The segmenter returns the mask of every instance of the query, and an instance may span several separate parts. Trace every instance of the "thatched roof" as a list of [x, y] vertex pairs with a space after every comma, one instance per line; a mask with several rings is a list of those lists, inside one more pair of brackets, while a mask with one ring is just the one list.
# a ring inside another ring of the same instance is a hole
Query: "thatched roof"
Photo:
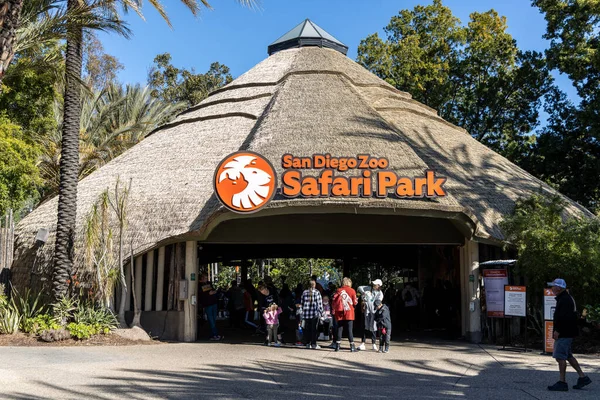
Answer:
[[[118, 177], [125, 182], [133, 179], [128, 227], [138, 254], [174, 238], [205, 238], [214, 222], [226, 215], [240, 218], [225, 210], [214, 195], [212, 185], [215, 168], [226, 155], [242, 149], [257, 152], [271, 160], [281, 177], [281, 156], [286, 153], [308, 156], [318, 153], [346, 156], [368, 153], [389, 159], [391, 168], [407, 176], [421, 175], [429, 167], [448, 179], [445, 185], [449, 196], [436, 199], [403, 200], [391, 197], [333, 201], [326, 199], [286, 199], [276, 195], [268, 207], [256, 214], [272, 212], [293, 213], [297, 210], [325, 205], [343, 210], [390, 209], [415, 215], [462, 216], [472, 222], [474, 238], [481, 240], [502, 241], [503, 237], [498, 225], [504, 215], [511, 212], [517, 199], [542, 190], [549, 194], [554, 190], [474, 139], [465, 131], [441, 119], [435, 111], [411, 99], [409, 94], [397, 90], [339, 52], [327, 48], [305, 47], [277, 52], [167, 125], [163, 126], [140, 143], [81, 181], [78, 190], [78, 228], [82, 227], [87, 213], [102, 191], [113, 186]], [[50, 239], [40, 252], [37, 264], [42, 270], [46, 269], [54, 247], [57, 202], [56, 197], [40, 206], [18, 224], [13, 278], [27, 283], [34, 254], [33, 243], [37, 230], [43, 227], [51, 230]], [[591, 216], [589, 211], [567, 198], [569, 214]], [[77, 255], [81, 256], [82, 248], [78, 242]]]

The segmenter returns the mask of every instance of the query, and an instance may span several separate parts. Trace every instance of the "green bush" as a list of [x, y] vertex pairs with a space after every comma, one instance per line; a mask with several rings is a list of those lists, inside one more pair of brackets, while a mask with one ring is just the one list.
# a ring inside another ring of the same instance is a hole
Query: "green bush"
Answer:
[[21, 321], [21, 317], [17, 310], [9, 306], [1, 310], [0, 311], [0, 333], [7, 334], [13, 334], [17, 332]]
[[26, 333], [30, 333], [32, 320], [34, 320], [43, 310], [43, 305], [39, 302], [40, 296], [39, 292], [35, 298], [28, 288], [23, 296], [20, 295], [16, 289], [13, 289], [13, 293], [11, 301], [11, 306], [20, 316], [20, 320], [19, 329]]
[[55, 330], [60, 328], [60, 324], [56, 320], [56, 319], [49, 314], [39, 314], [33, 318], [28, 318], [21, 323], [23, 333], [29, 333], [38, 334], [46, 330], [50, 330], [51, 329]]
[[98, 323], [93, 324], [77, 323], [72, 322], [66, 326], [72, 337], [80, 340], [84, 339], [88, 339], [92, 336], [98, 334], [107, 334], [110, 332], [110, 328], [103, 326]]
[[58, 301], [52, 305], [52, 310], [54, 315], [56, 319], [61, 325], [65, 325], [73, 320], [74, 316], [74, 312], [78, 309], [78, 303], [77, 299], [73, 297], [65, 296]]
[[103, 332], [106, 328], [109, 332], [117, 327], [117, 320], [115, 315], [108, 309], [104, 307], [96, 305], [91, 302], [85, 302], [79, 304], [76, 311], [73, 313], [74, 322], [77, 323], [93, 326], [97, 325], [101, 327]]
[[597, 325], [600, 325], [600, 305], [593, 306], [591, 305], [587, 305], [585, 306], [586, 314], [586, 320], [589, 324], [590, 323]]

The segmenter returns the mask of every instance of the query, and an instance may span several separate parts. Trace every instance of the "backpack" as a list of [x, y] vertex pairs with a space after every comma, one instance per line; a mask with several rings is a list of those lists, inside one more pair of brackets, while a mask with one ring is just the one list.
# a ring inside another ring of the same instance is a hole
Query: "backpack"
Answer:
[[404, 298], [405, 302], [411, 302], [413, 300], [413, 296], [412, 295], [411, 290], [407, 290], [405, 296], [404, 294]]

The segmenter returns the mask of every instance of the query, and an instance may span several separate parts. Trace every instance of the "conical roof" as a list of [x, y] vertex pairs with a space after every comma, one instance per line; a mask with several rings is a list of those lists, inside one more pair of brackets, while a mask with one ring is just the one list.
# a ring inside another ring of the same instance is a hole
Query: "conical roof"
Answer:
[[338, 51], [345, 55], [348, 51], [348, 47], [313, 22], [306, 18], [305, 20], [288, 32], [269, 45], [268, 50], [269, 55], [282, 50], [307, 46], [316, 46], [330, 48]]
[[[447, 196], [435, 199], [359, 198], [332, 201], [326, 198], [290, 199], [277, 195], [265, 209], [291, 213], [307, 207], [334, 206], [353, 210], [392, 209], [398, 213], [468, 220], [474, 239], [499, 243], [504, 239], [499, 227], [502, 217], [512, 211], [517, 199], [541, 191], [554, 195], [555, 190], [474, 139], [466, 131], [441, 119], [435, 111], [412, 99], [410, 95], [394, 88], [339, 52], [328, 48], [300, 47], [277, 52], [149, 136], [138, 144], [81, 181], [78, 188], [78, 230], [82, 233], [85, 217], [103, 190], [113, 188], [117, 179], [131, 183], [128, 236], [124, 243], [133, 243], [136, 254], [174, 240], [205, 238], [217, 219], [230, 214], [215, 197], [212, 184], [215, 168], [224, 157], [239, 150], [254, 151], [273, 161], [279, 177], [284, 169], [277, 161], [286, 153], [309, 156], [313, 154], [352, 155], [367, 153], [388, 158], [391, 169], [404, 176], [417, 176], [431, 168], [446, 178]], [[51, 229], [50, 239], [38, 255], [36, 266], [49, 265], [53, 249], [57, 202], [56, 197], [40, 206], [18, 224], [13, 278], [20, 282], [28, 282], [29, 268], [35, 258], [34, 237], [40, 228]], [[590, 211], [567, 198], [569, 214], [593, 217]], [[81, 240], [76, 247], [79, 257], [84, 253]]]

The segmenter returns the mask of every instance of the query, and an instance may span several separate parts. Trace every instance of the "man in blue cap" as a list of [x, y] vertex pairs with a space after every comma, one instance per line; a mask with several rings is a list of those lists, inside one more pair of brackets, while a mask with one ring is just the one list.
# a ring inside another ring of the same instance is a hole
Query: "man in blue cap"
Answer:
[[557, 278], [552, 282], [548, 283], [556, 297], [556, 306], [553, 319], [554, 323], [554, 329], [553, 336], [555, 341], [554, 346], [553, 357], [558, 361], [560, 376], [560, 380], [547, 388], [552, 391], [568, 391], [568, 385], [566, 382], [566, 375], [567, 361], [577, 372], [579, 376], [577, 383], [572, 387], [575, 389], [581, 389], [585, 386], [591, 383], [591, 379], [583, 373], [571, 350], [573, 338], [578, 335], [578, 329], [577, 324], [578, 318], [575, 301], [566, 289], [567, 285], [564, 279]]

